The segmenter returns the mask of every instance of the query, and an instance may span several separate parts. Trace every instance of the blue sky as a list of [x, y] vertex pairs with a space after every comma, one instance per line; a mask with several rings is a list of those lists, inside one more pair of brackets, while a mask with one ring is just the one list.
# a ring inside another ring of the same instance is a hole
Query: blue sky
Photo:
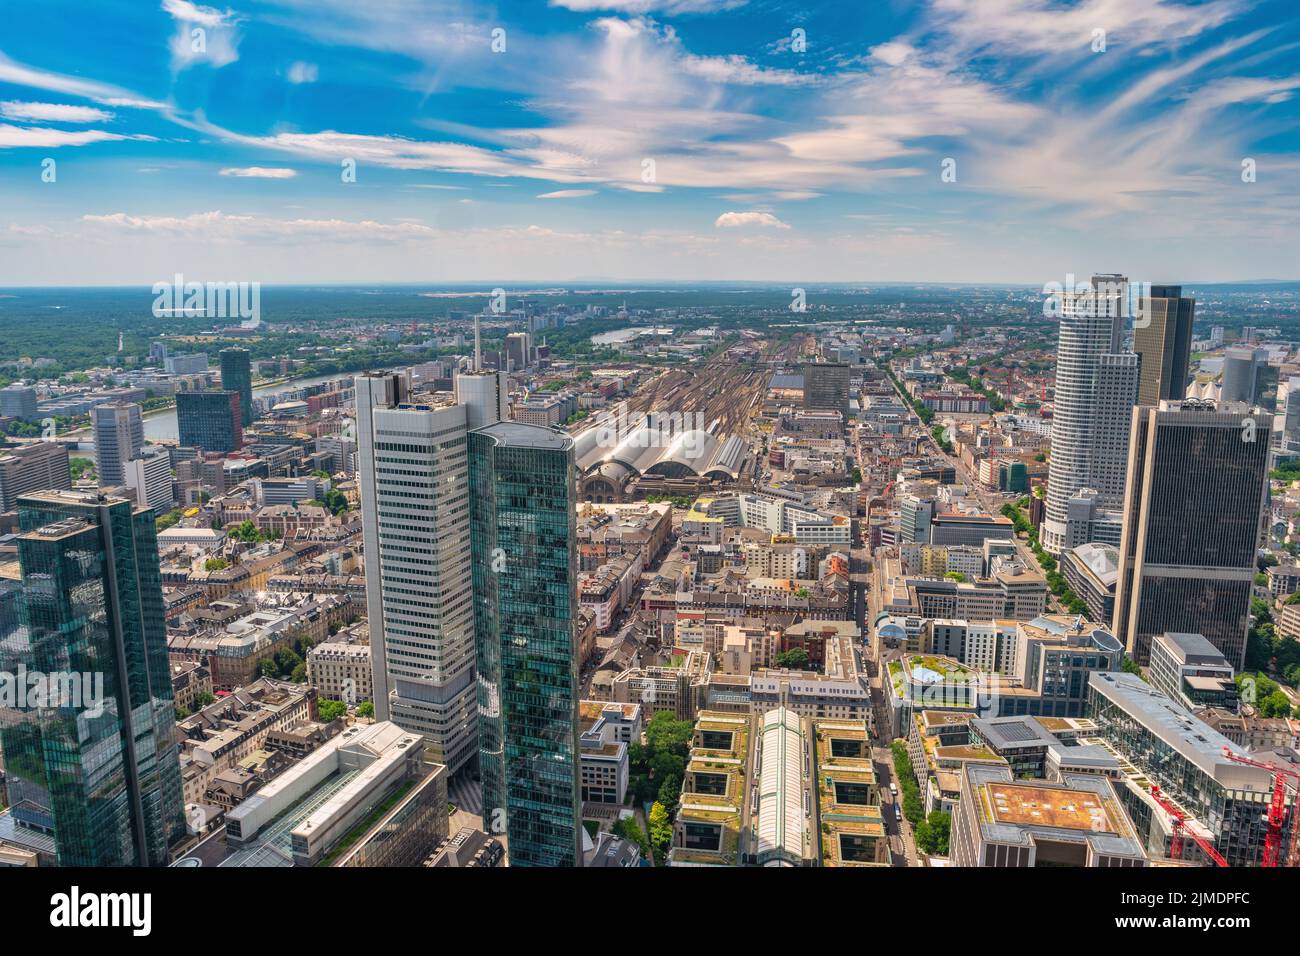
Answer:
[[[769, 279], [776, 281], [1063, 281], [1067, 272], [1118, 271], [1152, 282], [1300, 277], [1300, 30], [1292, 1], [958, 0], [787, 3], [776, 0], [247, 0], [212, 7], [184, 0], [48, 0], [8, 6], [0, 47], [0, 285], [150, 283], [181, 272], [198, 281], [310, 282]], [[1253, 160], [1255, 181], [1242, 182], [1244, 161]], [[344, 181], [344, 162], [355, 162], [355, 182]]]

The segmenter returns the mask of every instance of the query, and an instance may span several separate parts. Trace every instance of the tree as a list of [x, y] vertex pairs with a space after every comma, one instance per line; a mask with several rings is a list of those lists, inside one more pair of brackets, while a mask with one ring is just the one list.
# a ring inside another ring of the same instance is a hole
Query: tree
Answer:
[[356, 712], [359, 717], [373, 719], [374, 715], [374, 704], [370, 701], [364, 701], [356, 708]]
[[775, 659], [776, 667], [800, 670], [807, 668], [810, 659], [807, 650], [801, 647], [795, 647], [777, 654]]
[[680, 797], [682, 785], [682, 777], [676, 773], [672, 773], [664, 777], [658, 793], [658, 801], [667, 807], [676, 807]]
[[1121, 671], [1127, 673], [1142, 677], [1141, 667], [1135, 661], [1126, 654], [1124, 654], [1121, 661]]
[[635, 816], [627, 816], [619, 819], [612, 825], [611, 830], [614, 834], [635, 843], [639, 848], [643, 856], [649, 856], [651, 852], [650, 843], [642, 829], [636, 821]]
[[949, 851], [949, 842], [951, 823], [951, 815], [942, 811], [935, 810], [915, 828], [915, 836], [918, 849], [929, 855], [946, 856]]
[[347, 711], [347, 706], [344, 702], [327, 699], [319, 699], [317, 703], [318, 705], [318, 714], [321, 721], [327, 723], [345, 715]]
[[665, 806], [659, 802], [655, 802], [651, 809], [649, 820], [650, 841], [657, 863], [662, 861], [671, 845], [672, 837], [672, 826]]

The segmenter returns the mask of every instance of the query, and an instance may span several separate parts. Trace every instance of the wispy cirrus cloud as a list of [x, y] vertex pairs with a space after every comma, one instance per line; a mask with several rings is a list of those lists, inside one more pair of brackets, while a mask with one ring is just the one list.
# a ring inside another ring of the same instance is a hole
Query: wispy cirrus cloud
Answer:
[[54, 148], [86, 146], [97, 143], [133, 140], [149, 142], [157, 142], [152, 136], [120, 134], [102, 130], [69, 130], [38, 127], [21, 127], [8, 124], [0, 124], [0, 149], [19, 148]]
[[38, 102], [5, 101], [0, 103], [0, 114], [6, 118], [23, 121], [46, 122], [58, 122], [72, 124], [83, 124], [110, 120], [115, 115], [111, 112], [92, 107]]
[[14, 61], [0, 52], [0, 82], [79, 97], [112, 107], [163, 110], [170, 109], [169, 104], [137, 95], [130, 91], [114, 85], [30, 67]]
[[733, 10], [745, 5], [749, 0], [550, 0], [550, 5], [578, 12], [615, 12], [629, 14], [646, 14], [655, 13], [668, 15], [685, 14], [705, 14]]

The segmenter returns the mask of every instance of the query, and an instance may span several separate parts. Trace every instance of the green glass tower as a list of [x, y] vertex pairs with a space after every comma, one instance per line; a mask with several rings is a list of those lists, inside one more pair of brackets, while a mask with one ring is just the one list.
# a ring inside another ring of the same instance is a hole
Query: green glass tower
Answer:
[[237, 451], [243, 446], [241, 411], [242, 404], [238, 391], [224, 390], [177, 392], [176, 397], [179, 441], [182, 445], [198, 447], [206, 452], [227, 453]]
[[248, 350], [235, 347], [224, 349], [220, 352], [221, 381], [223, 390], [238, 391], [240, 398], [241, 425], [247, 427], [254, 421], [254, 413], [252, 387], [251, 358]]
[[[168, 846], [184, 832], [183, 804], [154, 515], [125, 498], [49, 490], [18, 498], [21, 591], [18, 614], [0, 648], [0, 671], [27, 674], [26, 693], [0, 716], [0, 729], [17, 823], [53, 832], [59, 866], [166, 865]], [[33, 674], [48, 682], [38, 698], [31, 689]]]
[[481, 771], [486, 828], [506, 834], [510, 866], [573, 866], [581, 864], [579, 761], [576, 654], [576, 493], [573, 440], [561, 431], [513, 422], [498, 422], [469, 433], [472, 564], [477, 649]]

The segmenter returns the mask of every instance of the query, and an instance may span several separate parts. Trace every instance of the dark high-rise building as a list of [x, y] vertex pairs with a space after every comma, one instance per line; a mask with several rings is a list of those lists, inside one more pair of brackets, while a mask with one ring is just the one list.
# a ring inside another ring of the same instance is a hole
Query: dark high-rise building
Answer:
[[819, 362], [806, 364], [803, 369], [804, 385], [803, 407], [807, 409], [832, 410], [840, 412], [847, 420], [850, 408], [850, 381], [851, 371], [848, 364], [842, 363]]
[[240, 397], [241, 424], [245, 427], [249, 426], [254, 418], [254, 411], [252, 389], [252, 378], [250, 354], [246, 349], [232, 347], [220, 351], [221, 383], [223, 389], [238, 392]]
[[494, 832], [506, 831], [510, 866], [581, 866], [577, 653], [576, 516], [574, 441], [561, 431], [513, 422], [499, 422], [469, 433], [472, 564], [477, 649], [481, 771], [485, 827]]
[[241, 404], [238, 391], [216, 390], [212, 391], [178, 392], [176, 396], [179, 439], [181, 445], [195, 446], [206, 452], [226, 453], [239, 450], [243, 445]]
[[1201, 633], [1237, 668], [1242, 667], [1262, 513], [1267, 495], [1271, 416], [1249, 412], [1245, 405], [1216, 411], [1212, 403], [1189, 401], [1134, 408], [1113, 630], [1136, 661], [1146, 663], [1152, 637], [1167, 632]]
[[1150, 406], [1162, 400], [1180, 400], [1185, 396], [1189, 372], [1195, 299], [1181, 296], [1181, 286], [1152, 286], [1140, 317], [1135, 320], [1133, 350], [1142, 358], [1137, 403]]
[[[169, 845], [184, 832], [183, 805], [154, 513], [122, 498], [49, 490], [19, 500], [20, 624], [0, 640], [0, 672], [27, 671], [29, 693], [0, 715], [0, 728], [16, 825], [52, 833], [59, 866], [165, 865]], [[41, 674], [46, 682], [43, 701], [31, 696], [31, 674]]]

